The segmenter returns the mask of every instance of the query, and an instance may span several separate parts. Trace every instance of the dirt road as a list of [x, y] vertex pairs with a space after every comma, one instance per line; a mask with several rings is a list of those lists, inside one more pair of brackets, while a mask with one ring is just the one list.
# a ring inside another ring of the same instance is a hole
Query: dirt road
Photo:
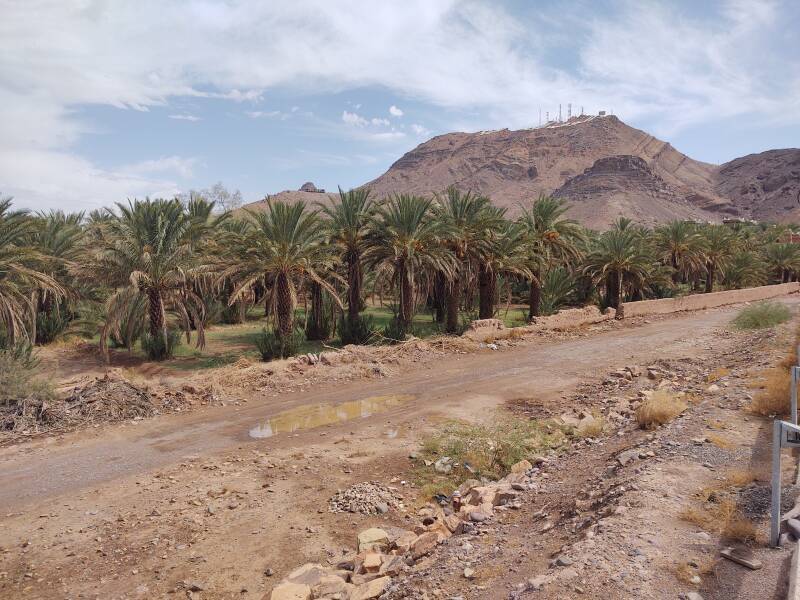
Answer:
[[[737, 309], [729, 307], [633, 326], [621, 324], [611, 331], [567, 341], [539, 341], [501, 352], [486, 350], [472, 355], [456, 356], [379, 381], [363, 381], [327, 386], [310, 392], [248, 399], [247, 405], [216, 407], [192, 414], [168, 416], [130, 426], [69, 434], [58, 440], [42, 441], [0, 451], [0, 514], [19, 510], [30, 502], [88, 488], [107, 481], [178, 463], [189, 457], [203, 456], [227, 449], [255, 447], [267, 451], [278, 446], [298, 447], [318, 438], [315, 430], [263, 439], [250, 439], [249, 430], [273, 416], [299, 405], [342, 402], [390, 394], [410, 395], [414, 399], [380, 416], [406, 419], [426, 413], [442, 412], [450, 416], [477, 414], [515, 396], [547, 398], [628, 362], [643, 364], [656, 359], [699, 354], [710, 331], [728, 322]], [[372, 424], [376, 417], [368, 417], [334, 427], [347, 432]], [[784, 299], [784, 303], [797, 304], [800, 299]]]

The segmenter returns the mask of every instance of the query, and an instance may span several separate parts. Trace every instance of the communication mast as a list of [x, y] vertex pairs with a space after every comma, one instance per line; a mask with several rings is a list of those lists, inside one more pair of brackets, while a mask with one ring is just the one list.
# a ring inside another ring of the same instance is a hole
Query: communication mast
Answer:
[[572, 104], [570, 103], [568, 103], [567, 118], [568, 120], [571, 119], [572, 115]]
[[560, 102], [559, 107], [559, 111], [558, 122], [561, 123], [562, 121], [562, 106]]

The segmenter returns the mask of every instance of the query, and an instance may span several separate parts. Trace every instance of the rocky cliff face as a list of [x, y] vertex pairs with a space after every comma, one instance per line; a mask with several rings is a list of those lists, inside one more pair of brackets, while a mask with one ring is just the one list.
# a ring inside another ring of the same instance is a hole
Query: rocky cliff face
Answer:
[[620, 216], [625, 216], [645, 225], [653, 225], [672, 220], [715, 220], [715, 216], [693, 204], [655, 173], [645, 160], [637, 156], [619, 155], [599, 159], [581, 174], [567, 180], [553, 195], [568, 200], [570, 204], [569, 215], [581, 222], [596, 228], [605, 229]]
[[749, 155], [721, 165], [715, 174], [715, 190], [719, 195], [729, 198], [732, 203], [743, 216], [759, 220], [768, 220], [786, 222], [800, 222], [800, 149], [783, 149]]
[[[706, 197], [714, 197], [713, 184], [714, 166], [693, 160], [677, 151], [667, 143], [627, 125], [614, 116], [596, 117], [581, 116], [564, 123], [540, 128], [515, 131], [507, 130], [473, 133], [453, 133], [436, 137], [422, 144], [402, 157], [384, 174], [368, 184], [378, 197], [399, 192], [427, 194], [441, 191], [451, 184], [489, 195], [496, 204], [507, 207], [513, 212], [520, 203], [530, 201], [542, 193], [549, 194], [558, 190], [569, 180], [581, 175], [602, 159], [625, 155], [641, 159], [666, 187], [682, 198], [699, 193]], [[608, 221], [600, 209], [587, 225], [596, 226]], [[697, 216], [713, 219], [713, 215], [705, 215], [701, 209]]]

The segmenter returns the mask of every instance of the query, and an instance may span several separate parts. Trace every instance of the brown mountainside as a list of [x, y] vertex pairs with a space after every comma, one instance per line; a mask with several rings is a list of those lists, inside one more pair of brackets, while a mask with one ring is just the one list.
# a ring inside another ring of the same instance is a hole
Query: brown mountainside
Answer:
[[[652, 135], [629, 126], [614, 116], [582, 116], [563, 123], [553, 123], [543, 127], [513, 131], [507, 129], [472, 133], [455, 132], [435, 137], [406, 153], [382, 175], [367, 184], [377, 199], [395, 193], [434, 194], [451, 185], [489, 195], [495, 204], [508, 208], [511, 215], [516, 213], [520, 204], [528, 202], [543, 194], [552, 194], [570, 201], [569, 214], [587, 226], [602, 229], [622, 215], [649, 225], [677, 219], [716, 221], [733, 216], [775, 221], [800, 220], [800, 150], [776, 150], [740, 158], [720, 166], [693, 160]], [[327, 201], [329, 194], [303, 191], [285, 191], [274, 196], [280, 199], [313, 202]]]

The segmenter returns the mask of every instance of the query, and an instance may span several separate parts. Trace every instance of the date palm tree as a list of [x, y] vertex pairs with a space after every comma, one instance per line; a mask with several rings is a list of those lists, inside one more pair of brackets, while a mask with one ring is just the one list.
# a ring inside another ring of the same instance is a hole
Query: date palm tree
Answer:
[[702, 242], [701, 247], [702, 256], [705, 266], [705, 293], [713, 292], [715, 277], [724, 275], [725, 269], [737, 250], [737, 239], [735, 233], [723, 225], [709, 225], [701, 229]]
[[617, 318], [622, 318], [622, 304], [624, 297], [624, 282], [628, 281], [638, 287], [644, 287], [652, 270], [654, 258], [638, 232], [632, 228], [607, 230], [597, 238], [585, 260], [584, 271], [597, 284], [605, 284], [607, 304], [617, 309]]
[[520, 221], [525, 228], [528, 236], [530, 252], [530, 272], [531, 270], [528, 319], [540, 315], [541, 299], [541, 275], [543, 270], [554, 262], [561, 263], [571, 260], [577, 260], [580, 256], [580, 242], [584, 236], [583, 230], [577, 222], [563, 217], [569, 207], [562, 200], [542, 195], [528, 207], [524, 206]]
[[672, 267], [672, 282], [677, 284], [687, 272], [701, 267], [703, 262], [701, 249], [702, 239], [698, 234], [695, 224], [687, 221], [673, 221], [655, 230], [656, 243], [664, 261]]
[[491, 235], [489, 251], [481, 258], [479, 265], [479, 318], [484, 319], [493, 317], [498, 300], [498, 278], [503, 277], [507, 280], [515, 279], [527, 281], [532, 281], [533, 275], [529, 267], [529, 253], [528, 240], [525, 228], [520, 223], [501, 220], [505, 210], [491, 207], [501, 221], [499, 228]]
[[442, 271], [448, 279], [454, 270], [454, 261], [452, 255], [442, 244], [446, 230], [444, 224], [434, 218], [433, 200], [412, 195], [394, 195], [378, 207], [365, 259], [366, 264], [377, 271], [378, 279], [388, 279], [393, 288], [397, 289], [399, 302], [398, 323], [403, 330], [410, 331], [414, 312], [416, 286], [418, 280], [426, 275]]
[[456, 333], [458, 329], [458, 314], [460, 301], [468, 279], [490, 252], [492, 232], [499, 226], [501, 221], [496, 212], [488, 210], [491, 205], [488, 198], [468, 192], [463, 193], [451, 185], [442, 196], [437, 195], [434, 207], [434, 218], [438, 220], [442, 227], [443, 242], [453, 258], [450, 276], [446, 278], [446, 315], [445, 330], [449, 333]]
[[793, 276], [800, 270], [800, 245], [789, 243], [771, 243], [765, 249], [764, 253], [766, 261], [773, 273], [775, 273], [779, 282], [784, 283], [789, 282]]
[[203, 268], [191, 250], [190, 232], [191, 220], [178, 200], [130, 200], [127, 205], [118, 202], [112, 217], [104, 224], [103, 245], [87, 265], [87, 274], [103, 282], [115, 291], [106, 300], [106, 320], [101, 333], [101, 348], [106, 356], [108, 336], [117, 331], [124, 318], [131, 313], [129, 304], [141, 297], [146, 298], [149, 339], [156, 345], [151, 352], [151, 358], [162, 359], [168, 356], [171, 344], [167, 314], [171, 310], [177, 317], [178, 325], [190, 340], [192, 323], [197, 327], [197, 348], [204, 346], [204, 301], [193, 291], [192, 280]]
[[347, 290], [347, 314], [349, 322], [353, 325], [358, 320], [362, 302], [363, 274], [363, 258], [368, 246], [368, 239], [375, 207], [370, 197], [369, 189], [365, 188], [354, 189], [345, 192], [339, 187], [339, 198], [329, 205], [320, 204], [321, 212], [327, 219], [325, 225], [331, 242], [338, 248], [346, 272]]
[[229, 279], [235, 286], [228, 300], [231, 305], [259, 284], [271, 290], [268, 297], [269, 306], [275, 317], [277, 333], [285, 337], [293, 333], [298, 285], [307, 280], [317, 283], [331, 295], [341, 307], [336, 290], [320, 275], [331, 266], [332, 257], [325, 245], [325, 229], [316, 211], [309, 211], [303, 202], [288, 203], [267, 198], [265, 208], [258, 212], [248, 211], [251, 226], [236, 237], [237, 242], [222, 256], [223, 269], [217, 274], [220, 283]]
[[26, 211], [16, 211], [11, 209], [12, 198], [0, 198], [0, 321], [7, 343], [15, 343], [30, 338], [30, 333], [27, 324], [35, 321], [36, 298], [38, 293], [47, 293], [58, 299], [66, 293], [60, 284], [43, 270], [45, 266], [44, 256], [29, 244], [35, 233], [35, 224]]

